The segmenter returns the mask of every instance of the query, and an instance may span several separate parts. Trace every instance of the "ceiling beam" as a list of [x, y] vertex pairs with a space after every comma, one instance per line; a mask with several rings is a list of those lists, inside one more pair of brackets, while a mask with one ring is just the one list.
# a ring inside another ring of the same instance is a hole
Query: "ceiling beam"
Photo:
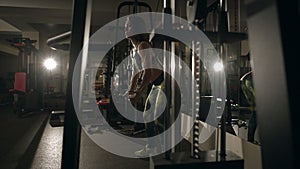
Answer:
[[1, 0], [0, 2], [0, 6], [7, 7], [14, 7], [31, 8], [39, 8], [56, 9], [72, 9], [72, 4], [73, 0], [21, 0], [23, 1], [17, 0]]

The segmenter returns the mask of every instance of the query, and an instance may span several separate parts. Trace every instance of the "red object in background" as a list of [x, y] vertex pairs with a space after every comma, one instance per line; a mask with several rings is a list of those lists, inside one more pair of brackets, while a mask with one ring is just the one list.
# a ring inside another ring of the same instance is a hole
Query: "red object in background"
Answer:
[[48, 90], [51, 94], [52, 93], [54, 92], [55, 88], [56, 87], [50, 86], [49, 85]]
[[14, 85], [14, 89], [11, 89], [8, 91], [13, 92], [22, 92], [26, 93], [26, 73], [24, 72], [16, 72], [15, 74]]
[[96, 103], [100, 106], [106, 106], [110, 104], [110, 99], [108, 98], [103, 98]]

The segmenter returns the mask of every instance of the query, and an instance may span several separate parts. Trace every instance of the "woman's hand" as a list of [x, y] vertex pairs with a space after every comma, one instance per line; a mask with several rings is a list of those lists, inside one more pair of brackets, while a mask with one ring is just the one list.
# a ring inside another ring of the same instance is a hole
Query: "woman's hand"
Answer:
[[129, 92], [128, 95], [128, 97], [131, 103], [134, 105], [140, 100], [140, 98], [138, 94], [139, 93], [133, 92]]

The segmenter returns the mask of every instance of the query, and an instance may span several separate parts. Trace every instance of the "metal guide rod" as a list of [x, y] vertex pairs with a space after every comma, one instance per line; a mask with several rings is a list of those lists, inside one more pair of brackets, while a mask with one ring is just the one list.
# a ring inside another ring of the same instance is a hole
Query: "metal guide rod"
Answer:
[[[220, 45], [219, 46], [219, 54], [222, 61], [224, 65], [226, 62], [226, 57], [223, 40], [221, 35], [225, 32], [228, 32], [227, 13], [226, 0], [222, 0], [220, 3], [219, 12], [218, 32], [218, 41]], [[226, 133], [225, 129], [226, 121], [226, 114], [229, 113], [226, 108], [224, 111], [221, 118], [220, 139], [220, 154], [221, 158], [225, 157], [226, 155]], [[227, 103], [231, 104], [230, 103], [229, 94], [227, 89], [227, 97], [225, 101], [226, 102], [226, 106], [228, 105]], [[226, 79], [227, 82], [227, 73], [226, 68], [224, 68]], [[226, 86], [228, 86], [228, 83], [226, 82]]]
[[[171, 79], [166, 77], [169, 77], [165, 72], [165, 93], [167, 98], [171, 98]], [[170, 126], [170, 109], [172, 101], [168, 100], [170, 101], [169, 105], [170, 106], [166, 108], [166, 112], [164, 118], [164, 125], [166, 126]], [[164, 7], [163, 12], [167, 14], [171, 14], [171, 0], [165, 0], [164, 3]], [[171, 51], [171, 42], [166, 40], [164, 42], [164, 50], [167, 51]], [[166, 20], [165, 18], [161, 18], [163, 19], [163, 28], [168, 27], [166, 26], [171, 26], [172, 22], [171, 20]], [[170, 63], [171, 60], [167, 59], [169, 57], [164, 57], [164, 62], [165, 68], [169, 67]], [[171, 138], [170, 138], [167, 136], [165, 136], [165, 145], [170, 144], [171, 144]], [[169, 150], [165, 152], [165, 158], [169, 160], [170, 158], [170, 156], [171, 150]], [[165, 51], [164, 54], [167, 54]]]
[[[91, 4], [92, 2], [91, 0], [85, 1], [87, 0], [73, 0], [73, 10], [71, 34], [71, 39], [70, 54], [68, 74], [68, 79], [66, 95], [66, 103], [64, 124], [63, 143], [61, 169], [77, 169], [79, 166], [80, 142], [81, 134], [81, 127], [79, 124], [74, 108], [73, 97], [79, 98], [79, 96], [74, 96], [72, 93], [72, 86], [79, 91], [80, 87], [80, 83], [72, 83], [73, 73], [76, 61], [79, 54], [83, 46], [84, 42], [84, 36], [90, 36], [85, 34], [86, 20], [91, 20], [88, 17], [87, 12], [91, 12], [91, 8], [87, 9], [88, 3]], [[80, 95], [80, 92], [77, 93]], [[91, 7], [91, 5], [88, 6]]]

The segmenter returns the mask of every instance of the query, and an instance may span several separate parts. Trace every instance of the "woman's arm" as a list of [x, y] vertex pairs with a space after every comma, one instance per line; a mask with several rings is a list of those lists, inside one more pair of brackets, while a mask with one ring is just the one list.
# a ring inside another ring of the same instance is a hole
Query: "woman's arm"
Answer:
[[134, 91], [135, 90], [136, 90], [138, 79], [139, 77], [139, 73], [135, 75], [134, 76], [131, 80], [128, 92], [129, 92], [129, 93]]
[[[139, 44], [138, 48], [138, 52], [141, 58], [142, 64], [144, 68], [152, 68], [154, 67], [153, 63], [153, 59], [155, 59], [151, 49], [151, 45], [147, 42], [143, 42]], [[158, 78], [161, 74], [162, 72], [162, 70], [156, 69], [145, 69], [143, 73], [141, 84], [137, 90], [139, 91], [143, 91], [147, 89], [148, 85]]]

